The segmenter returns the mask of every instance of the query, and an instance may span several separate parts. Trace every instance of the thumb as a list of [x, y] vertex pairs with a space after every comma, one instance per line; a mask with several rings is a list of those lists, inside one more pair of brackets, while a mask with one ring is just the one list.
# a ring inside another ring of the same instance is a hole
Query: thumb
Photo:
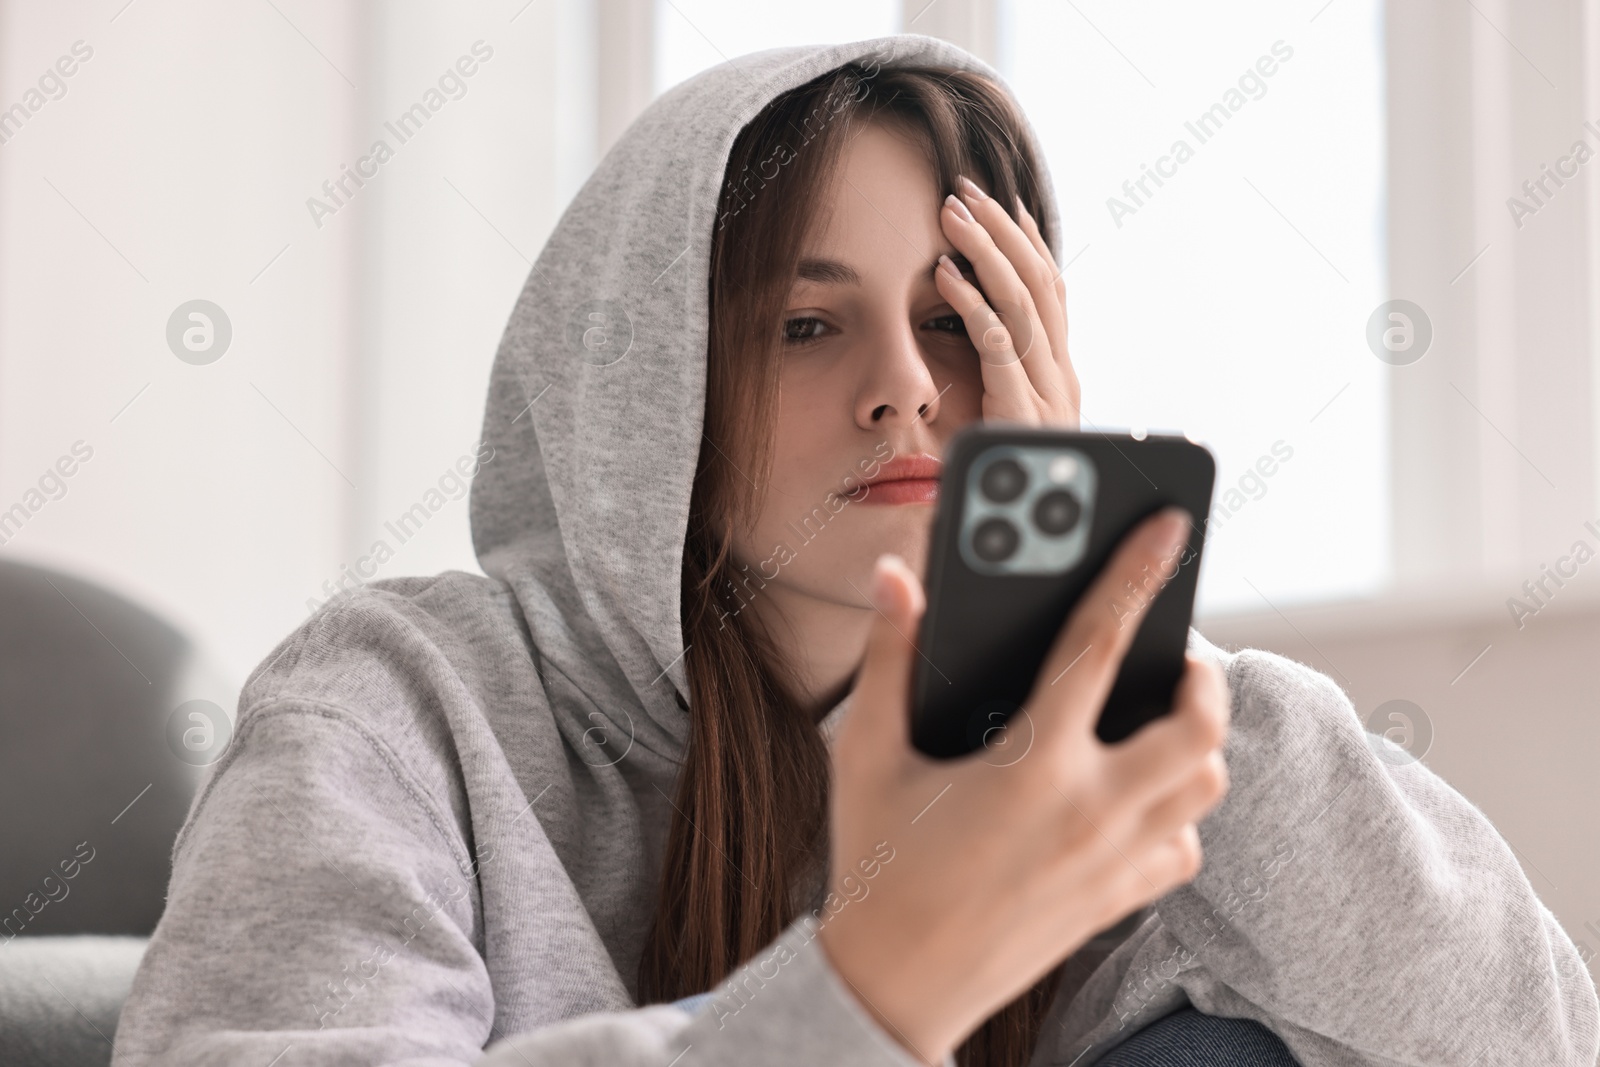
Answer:
[[875, 612], [857, 682], [851, 696], [846, 728], [868, 748], [882, 752], [881, 746], [908, 744], [909, 696], [918, 629], [925, 607], [925, 597], [920, 581], [900, 556], [885, 553], [876, 560], [869, 593]]

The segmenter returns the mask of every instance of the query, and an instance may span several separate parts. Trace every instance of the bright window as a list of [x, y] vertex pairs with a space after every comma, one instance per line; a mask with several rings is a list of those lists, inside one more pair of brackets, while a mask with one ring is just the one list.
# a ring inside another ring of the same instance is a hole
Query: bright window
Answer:
[[1215, 612], [1369, 593], [1387, 580], [1389, 567], [1387, 366], [1366, 345], [1366, 323], [1385, 294], [1383, 61], [1380, 0], [1338, 0], [1323, 8], [1257, 0], [1225, 5], [1194, 5], [1172, 0], [1131, 6], [1098, 0], [1010, 0], [1002, 5], [999, 62], [1040, 133], [1062, 207], [1072, 351], [1085, 391], [1085, 428], [1179, 429], [1211, 446], [1220, 467], [1199, 610]]
[[804, 44], [837, 43], [898, 33], [901, 5], [895, 0], [813, 0], [799, 4], [753, 4], [745, 0], [656, 0], [655, 88], [658, 93], [726, 59], [769, 48]]

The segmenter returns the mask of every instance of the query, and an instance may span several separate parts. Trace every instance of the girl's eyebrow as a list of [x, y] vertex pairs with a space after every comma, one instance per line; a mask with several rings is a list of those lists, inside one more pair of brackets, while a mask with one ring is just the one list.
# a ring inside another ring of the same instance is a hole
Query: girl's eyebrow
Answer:
[[797, 268], [797, 279], [827, 284], [861, 285], [861, 277], [855, 269], [840, 261], [821, 258], [807, 258], [801, 260]]
[[[854, 268], [840, 261], [823, 258], [805, 258], [799, 262], [796, 273], [797, 279], [819, 283], [857, 286], [861, 284], [861, 276]], [[956, 251], [950, 255], [958, 270], [968, 274], [973, 273], [969, 259]], [[937, 269], [937, 261], [929, 264], [929, 270]]]

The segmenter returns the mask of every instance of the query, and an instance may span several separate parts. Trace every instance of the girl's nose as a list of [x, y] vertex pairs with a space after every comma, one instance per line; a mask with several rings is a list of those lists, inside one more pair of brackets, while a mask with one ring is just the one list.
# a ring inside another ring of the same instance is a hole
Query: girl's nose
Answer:
[[909, 423], [920, 418], [931, 422], [937, 417], [940, 393], [931, 375], [910, 323], [902, 321], [876, 337], [866, 358], [868, 367], [855, 401], [857, 425], [864, 429], [881, 430], [899, 420]]

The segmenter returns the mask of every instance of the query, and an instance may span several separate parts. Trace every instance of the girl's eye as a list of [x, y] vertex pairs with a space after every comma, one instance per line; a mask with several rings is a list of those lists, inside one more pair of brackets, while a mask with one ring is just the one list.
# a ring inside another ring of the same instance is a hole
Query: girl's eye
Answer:
[[798, 317], [786, 320], [784, 324], [784, 341], [791, 343], [802, 344], [820, 339], [826, 329], [826, 324], [816, 317]]
[[925, 325], [937, 331], [942, 331], [965, 335], [967, 331], [964, 321], [959, 314], [951, 314], [930, 319]]

